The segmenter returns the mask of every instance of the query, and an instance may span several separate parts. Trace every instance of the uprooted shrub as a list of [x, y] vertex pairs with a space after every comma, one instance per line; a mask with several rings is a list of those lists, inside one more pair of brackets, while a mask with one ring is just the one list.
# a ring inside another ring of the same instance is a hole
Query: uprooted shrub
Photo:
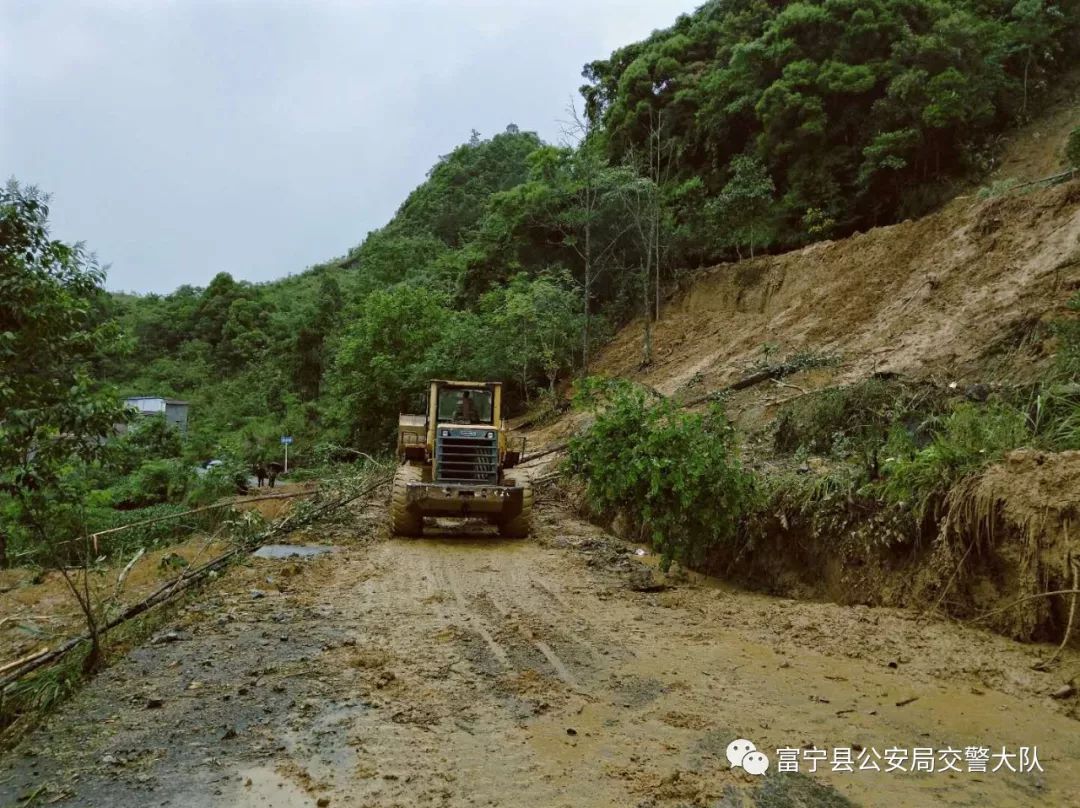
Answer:
[[901, 424], [907, 428], [916, 442], [924, 443], [928, 435], [921, 425], [927, 416], [940, 410], [943, 405], [942, 396], [930, 388], [914, 387], [881, 379], [874, 378], [851, 385], [827, 388], [801, 396], [786, 404], [777, 416], [772, 432], [774, 450], [782, 455], [802, 451], [817, 455], [831, 455], [839, 459], [856, 458], [870, 477], [877, 477], [880, 450], [894, 425]]
[[999, 459], [1008, 451], [1025, 445], [1031, 438], [1025, 413], [1003, 403], [993, 403], [983, 406], [963, 402], [945, 417], [932, 419], [933, 437], [928, 445], [919, 448], [906, 430], [894, 427], [883, 450], [886, 456], [882, 466], [882, 480], [873, 487], [886, 503], [909, 510], [919, 524], [929, 515], [936, 523], [947, 494], [957, 483]]
[[586, 501], [595, 512], [609, 518], [620, 513], [647, 535], [666, 569], [673, 560], [685, 565], [700, 565], [715, 549], [735, 541], [743, 516], [757, 504], [759, 490], [754, 477], [742, 467], [737, 455], [732, 427], [717, 404], [704, 414], [683, 412], [670, 403], [626, 381], [587, 379], [578, 385], [574, 405], [597, 412], [593, 425], [570, 443], [567, 464], [568, 472], [585, 483]]

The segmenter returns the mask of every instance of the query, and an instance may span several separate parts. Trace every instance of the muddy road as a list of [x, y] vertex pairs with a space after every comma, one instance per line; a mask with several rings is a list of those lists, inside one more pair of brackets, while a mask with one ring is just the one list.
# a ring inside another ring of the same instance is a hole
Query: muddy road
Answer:
[[[151, 641], [118, 660], [0, 762], [0, 805], [246, 807], [355, 806], [616, 806], [1075, 805], [1080, 789], [1080, 732], [1075, 703], [1049, 698], [1063, 676], [1030, 669], [1048, 648], [1019, 645], [997, 636], [940, 622], [920, 626], [909, 613], [784, 600], [728, 589], [704, 579], [661, 580], [625, 545], [552, 502], [542, 504], [535, 538], [522, 542], [483, 536], [388, 539], [382, 503], [370, 503], [342, 524], [302, 538], [338, 548], [310, 560], [251, 560], [211, 584]], [[941, 770], [944, 750], [957, 749], [956, 771], [912, 771], [914, 754], [899, 769], [887, 773], [886, 750], [933, 749]], [[736, 738], [750, 739], [773, 760], [768, 774], [759, 777], [730, 766], [725, 749]], [[1020, 773], [1020, 759], [992, 757], [985, 772], [967, 770], [966, 747], [989, 747], [992, 755], [1036, 746], [1038, 766]], [[777, 772], [779, 748], [794, 750], [801, 773]], [[835, 748], [852, 750], [855, 772], [833, 771]], [[878, 753], [880, 771], [858, 767]], [[811, 775], [815, 748], [828, 755]]]

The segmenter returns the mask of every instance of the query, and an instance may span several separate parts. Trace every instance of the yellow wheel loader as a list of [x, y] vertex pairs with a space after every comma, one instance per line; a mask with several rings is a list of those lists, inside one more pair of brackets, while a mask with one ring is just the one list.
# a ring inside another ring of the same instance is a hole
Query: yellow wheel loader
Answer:
[[391, 500], [392, 527], [395, 535], [421, 537], [424, 517], [447, 516], [481, 518], [496, 524], [502, 537], [526, 537], [530, 534], [533, 499], [531, 484], [525, 470], [513, 470], [524, 453], [524, 438], [509, 438], [501, 412], [501, 383], [436, 380], [431, 382], [424, 415], [400, 414], [397, 449], [400, 464], [395, 475]]

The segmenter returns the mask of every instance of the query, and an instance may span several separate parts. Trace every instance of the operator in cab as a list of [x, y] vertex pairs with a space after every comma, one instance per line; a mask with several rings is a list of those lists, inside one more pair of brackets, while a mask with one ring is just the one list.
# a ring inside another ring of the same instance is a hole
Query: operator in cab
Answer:
[[466, 390], [462, 392], [454, 416], [454, 421], [460, 423], [476, 423], [479, 419], [476, 407], [471, 397], [470, 391]]

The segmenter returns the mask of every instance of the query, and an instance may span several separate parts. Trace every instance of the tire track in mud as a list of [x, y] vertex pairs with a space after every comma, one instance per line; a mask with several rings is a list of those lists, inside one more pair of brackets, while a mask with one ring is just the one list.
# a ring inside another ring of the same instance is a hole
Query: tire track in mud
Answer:
[[596, 627], [565, 599], [550, 587], [538, 582], [543, 569], [538, 572], [537, 563], [549, 560], [544, 553], [536, 554], [532, 546], [513, 544], [508, 552], [499, 556], [500, 568], [480, 571], [493, 573], [490, 580], [469, 579], [481, 589], [472, 595], [476, 609], [520, 636], [539, 653], [547, 665], [537, 665], [535, 654], [529, 653], [529, 666], [542, 672], [549, 670], [573, 690], [580, 691], [583, 674], [600, 668], [601, 654], [594, 641], [586, 640], [582, 633], [594, 634]]
[[[457, 579], [449, 570], [444, 556], [440, 556], [434, 562], [429, 555], [425, 560], [429, 568], [432, 579], [444, 592], [450, 592], [458, 614], [456, 622], [462, 630], [474, 633], [481, 638], [491, 655], [502, 670], [509, 671], [515, 669], [506, 651], [495, 638], [481, 617], [471, 609]], [[481, 670], [491, 666], [480, 665]]]
[[453, 542], [435, 541], [411, 544], [405, 552], [414, 559], [418, 556], [423, 572], [419, 577], [428, 579], [425, 600], [438, 600], [445, 594], [443, 619], [482, 641], [489, 662], [473, 659], [474, 666], [489, 673], [512, 674], [527, 670], [553, 675], [573, 690], [580, 689], [580, 676], [574, 669], [595, 667], [598, 650], [569, 625], [591, 628], [580, 614], [549, 589], [534, 586], [535, 580], [512, 548], [493, 546], [491, 558], [498, 558], [498, 570], [481, 562], [473, 568], [477, 560], [466, 546], [456, 547]]
[[[572, 604], [530, 569], [515, 568], [511, 577], [517, 592], [537, 592], [543, 602], [534, 601], [535, 610], [549, 615], [551, 620], [558, 620], [558, 633], [582, 650], [585, 658], [577, 660], [578, 664], [595, 667], [601, 656], [610, 656], [613, 651], [622, 652], [626, 650], [606, 632], [600, 633], [600, 627], [582, 614], [580, 609]], [[550, 612], [553, 605], [557, 612]]]
[[486, 599], [491, 608], [501, 615], [505, 624], [531, 644], [547, 661], [558, 677], [566, 684], [575, 689], [580, 686], [566, 664], [544, 640], [538, 638], [532, 629], [516, 612], [516, 607], [508, 607], [489, 593], [484, 593], [476, 597], [479, 604]]

